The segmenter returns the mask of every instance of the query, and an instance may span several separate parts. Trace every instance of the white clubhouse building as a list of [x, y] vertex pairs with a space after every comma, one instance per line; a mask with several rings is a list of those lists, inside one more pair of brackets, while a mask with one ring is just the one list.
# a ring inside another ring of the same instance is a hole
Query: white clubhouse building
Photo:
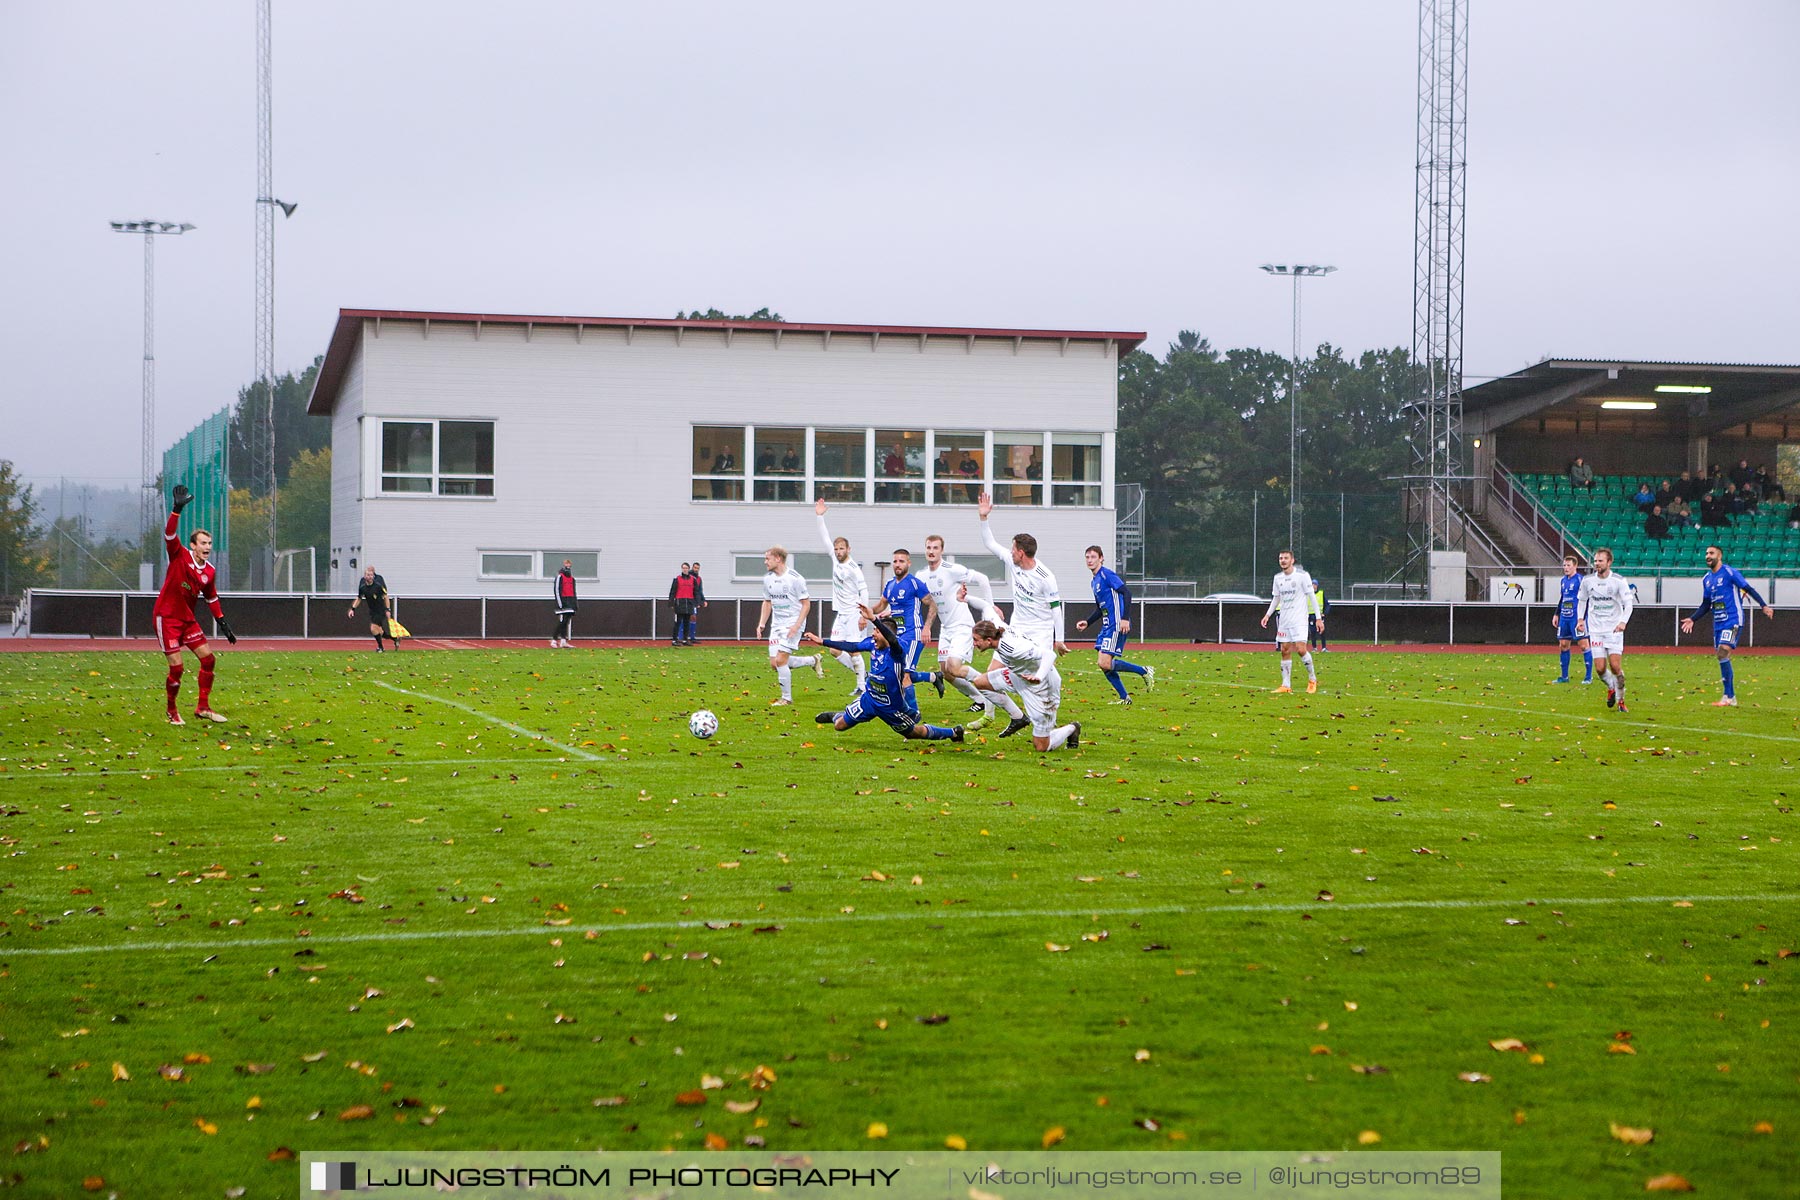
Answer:
[[1118, 360], [1143, 341], [1143, 333], [498, 315], [342, 309], [308, 411], [332, 420], [331, 588], [352, 591], [364, 565], [373, 563], [398, 595], [545, 597], [563, 558], [573, 560], [584, 598], [663, 596], [683, 561], [699, 561], [710, 598], [759, 595], [764, 548], [784, 544], [819, 598], [829, 598], [829, 574], [811, 506], [823, 495], [832, 533], [849, 539], [875, 589], [896, 546], [921, 554], [926, 535], [941, 533], [951, 556], [1004, 581], [1004, 572], [983, 547], [973, 500], [983, 489], [995, 493], [994, 534], [1005, 545], [1015, 531], [1034, 533], [1072, 608], [1086, 611], [1085, 546], [1114, 547], [1113, 471]]

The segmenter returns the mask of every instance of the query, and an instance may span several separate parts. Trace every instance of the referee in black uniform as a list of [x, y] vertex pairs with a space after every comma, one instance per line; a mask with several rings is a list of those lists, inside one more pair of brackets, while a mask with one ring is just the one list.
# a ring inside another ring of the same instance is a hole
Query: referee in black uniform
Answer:
[[367, 602], [370, 627], [378, 652], [383, 651], [382, 640], [384, 636], [393, 642], [394, 648], [398, 651], [399, 641], [393, 635], [389, 627], [389, 618], [391, 614], [391, 600], [384, 580], [371, 565], [365, 568], [356, 598], [349, 610], [349, 616], [354, 617], [358, 605]]

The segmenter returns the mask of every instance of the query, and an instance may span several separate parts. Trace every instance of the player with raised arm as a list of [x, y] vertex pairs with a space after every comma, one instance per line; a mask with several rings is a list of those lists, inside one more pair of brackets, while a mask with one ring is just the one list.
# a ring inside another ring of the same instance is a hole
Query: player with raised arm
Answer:
[[1040, 643], [1048, 654], [1063, 655], [1069, 649], [1063, 641], [1063, 612], [1056, 578], [1049, 568], [1037, 560], [1038, 543], [1034, 536], [1025, 533], [1015, 534], [1010, 548], [1002, 548], [991, 532], [989, 518], [994, 506], [991, 494], [983, 492], [978, 498], [977, 506], [983, 541], [990, 552], [1008, 563], [1008, 580], [1013, 600], [1012, 618], [1008, 627]]
[[1722, 548], [1714, 543], [1705, 549], [1705, 562], [1709, 570], [1702, 582], [1702, 598], [1696, 610], [1681, 622], [1681, 633], [1691, 633], [1698, 618], [1711, 610], [1714, 642], [1723, 686], [1723, 697], [1711, 704], [1718, 707], [1734, 707], [1738, 705], [1731, 654], [1737, 645], [1744, 618], [1738, 592], [1746, 593], [1757, 605], [1765, 618], [1774, 619], [1774, 610], [1737, 569], [1724, 563]]
[[[862, 566], [852, 557], [847, 539], [830, 535], [826, 522], [827, 502], [821, 497], [814, 502], [819, 535], [832, 559], [832, 596], [833, 618], [831, 637], [833, 641], [850, 642], [862, 640], [860, 610], [869, 604], [867, 581]], [[855, 674], [857, 694], [862, 691], [865, 678], [864, 661], [860, 654], [837, 650], [834, 657]]]
[[168, 662], [166, 685], [168, 723], [179, 726], [185, 724], [178, 707], [178, 696], [184, 671], [183, 647], [195, 652], [199, 664], [197, 705], [194, 716], [200, 720], [224, 723], [226, 718], [210, 708], [210, 694], [217, 660], [193, 611], [196, 601], [204, 600], [229, 644], [238, 640], [226, 619], [215, 587], [217, 568], [209, 562], [213, 541], [207, 529], [194, 530], [185, 548], [179, 538], [180, 511], [194, 499], [186, 485], [176, 485], [172, 495], [172, 508], [165, 525], [164, 540], [169, 566], [153, 610], [153, 622], [160, 647]]
[[1308, 573], [1297, 566], [1293, 552], [1283, 549], [1277, 557], [1281, 570], [1273, 576], [1271, 603], [1259, 625], [1266, 629], [1271, 616], [1277, 616], [1277, 637], [1281, 658], [1281, 685], [1273, 690], [1278, 695], [1292, 692], [1292, 656], [1299, 653], [1308, 675], [1307, 693], [1317, 693], [1318, 685], [1315, 664], [1307, 642], [1307, 617], [1311, 617], [1316, 628], [1323, 631], [1324, 621], [1317, 609], [1316, 589]]
[[1020, 697], [1032, 730], [1034, 747], [1041, 752], [1080, 746], [1081, 725], [1078, 721], [1059, 726], [1057, 720], [1062, 683], [1053, 652], [1028, 635], [988, 618], [976, 623], [971, 636], [977, 650], [992, 650], [993, 656], [986, 671], [976, 677], [975, 684], [985, 691], [1008, 691]]
[[382, 638], [386, 637], [394, 643], [394, 648], [398, 651], [399, 641], [390, 628], [392, 613], [392, 602], [384, 579], [377, 573], [372, 565], [366, 565], [356, 598], [350, 607], [348, 615], [353, 618], [359, 605], [367, 602], [370, 627], [378, 653], [383, 651]]
[[1129, 616], [1131, 599], [1129, 589], [1121, 577], [1104, 565], [1104, 551], [1099, 545], [1091, 545], [1085, 552], [1086, 563], [1092, 575], [1091, 583], [1096, 607], [1086, 618], [1077, 622], [1075, 628], [1080, 632], [1097, 620], [1101, 622], [1094, 644], [1099, 668], [1119, 696], [1114, 703], [1130, 706], [1132, 702], [1118, 673], [1122, 670], [1146, 678], [1145, 691], [1154, 690], [1155, 669], [1125, 661], [1121, 655], [1131, 627]]
[[1585, 670], [1584, 684], [1591, 684], [1593, 677], [1593, 656], [1589, 640], [1576, 632], [1580, 614], [1578, 610], [1582, 580], [1579, 571], [1579, 560], [1574, 554], [1564, 556], [1559, 598], [1553, 622], [1557, 625], [1560, 669], [1560, 677], [1551, 682], [1564, 685], [1570, 682], [1571, 647], [1578, 645], [1582, 653]]
[[[986, 575], [945, 559], [945, 541], [940, 535], [931, 535], [925, 541], [927, 568], [917, 576], [929, 588], [939, 620], [938, 671], [974, 702], [970, 710], [981, 714], [967, 726], [972, 731], [981, 729], [993, 717], [994, 703], [974, 686], [972, 628], [976, 621], [966, 597], [971, 593], [991, 606], [993, 602], [991, 583]], [[1012, 718], [1022, 717], [1017, 704], [1003, 695], [1002, 700]]]
[[894, 577], [883, 585], [881, 597], [871, 609], [873, 615], [890, 617], [895, 627], [901, 651], [907, 702], [917, 706], [912, 686], [918, 682], [932, 682], [941, 698], [945, 687], [942, 672], [921, 671], [918, 664], [935, 605], [927, 585], [911, 573], [911, 558], [908, 549], [900, 548], [892, 551], [891, 562]]
[[767, 549], [764, 557], [766, 572], [763, 582], [764, 597], [755, 634], [760, 638], [767, 626], [770, 665], [778, 680], [781, 695], [771, 706], [791, 705], [791, 667], [812, 667], [822, 679], [824, 673], [822, 656], [795, 656], [811, 603], [803, 577], [789, 566], [789, 557], [786, 549], [778, 545]]
[[1607, 685], [1607, 705], [1623, 713], [1628, 711], [1625, 701], [1625, 681], [1622, 669], [1622, 658], [1625, 631], [1635, 605], [1635, 591], [1625, 579], [1612, 571], [1613, 554], [1609, 547], [1600, 547], [1594, 551], [1594, 572], [1583, 579], [1579, 596], [1580, 615], [1576, 628], [1577, 634], [1586, 636], [1591, 646], [1597, 648], [1603, 662], [1602, 679]]
[[840, 732], [872, 719], [879, 719], [907, 739], [964, 741], [964, 729], [961, 725], [947, 727], [921, 724], [916, 704], [910, 703], [902, 669], [903, 647], [897, 630], [889, 621], [875, 616], [866, 605], [859, 610], [869, 636], [857, 640], [821, 639], [808, 630], [803, 636], [805, 642], [848, 653], [870, 652], [870, 659], [862, 690], [843, 711], [817, 713], [815, 723], [831, 725]]

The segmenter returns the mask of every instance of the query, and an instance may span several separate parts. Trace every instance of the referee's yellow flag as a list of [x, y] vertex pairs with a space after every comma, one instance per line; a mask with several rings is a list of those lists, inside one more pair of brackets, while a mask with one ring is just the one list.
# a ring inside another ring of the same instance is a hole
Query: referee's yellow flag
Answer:
[[392, 636], [397, 637], [411, 637], [410, 631], [396, 619], [390, 617], [388, 621], [388, 627]]

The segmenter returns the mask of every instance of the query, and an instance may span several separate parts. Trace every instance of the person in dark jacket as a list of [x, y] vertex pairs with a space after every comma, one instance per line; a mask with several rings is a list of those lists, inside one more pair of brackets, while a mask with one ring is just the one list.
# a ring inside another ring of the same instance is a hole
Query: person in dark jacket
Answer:
[[1654, 505], [1645, 520], [1644, 529], [1645, 535], [1654, 540], [1662, 540], [1669, 538], [1669, 522], [1663, 513], [1661, 505]]
[[696, 644], [693, 634], [694, 615], [698, 608], [700, 589], [699, 577], [693, 573], [691, 563], [682, 563], [680, 572], [672, 581], [668, 598], [674, 613], [674, 620], [671, 645], [676, 646]]
[[557, 619], [556, 631], [550, 643], [552, 648], [571, 648], [572, 624], [577, 605], [577, 591], [571, 560], [565, 558], [560, 571], [553, 582], [553, 594]]

